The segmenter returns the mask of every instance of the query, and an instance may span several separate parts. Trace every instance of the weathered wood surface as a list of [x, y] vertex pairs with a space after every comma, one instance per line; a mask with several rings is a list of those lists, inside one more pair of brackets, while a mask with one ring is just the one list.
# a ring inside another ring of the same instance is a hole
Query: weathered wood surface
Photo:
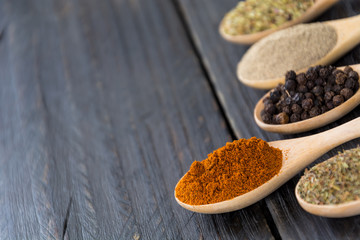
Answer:
[[204, 215], [191, 213], [178, 206], [173, 197], [173, 190], [177, 181], [187, 170], [194, 159], [203, 159], [210, 152], [231, 139], [230, 132], [182, 24], [174, 4], [169, 1], [111, 1], [81, 0], [75, 1], [21, 0], [1, 1], [1, 11], [4, 33], [0, 43], [0, 79], [1, 83], [0, 122], [1, 139], [0, 152], [0, 200], [1, 204], [0, 239], [213, 239], [217, 238], [226, 239], [251, 238], [268, 239], [273, 237], [266, 219], [269, 214], [263, 202], [241, 211], [220, 215]]
[[[235, 65], [247, 48], [223, 42], [216, 31], [222, 15], [237, 1], [141, 0], [0, 0], [0, 217], [0, 239], [281, 239], [306, 239], [353, 238], [360, 235], [360, 217], [335, 220], [316, 217], [306, 213], [295, 202], [293, 191], [298, 176], [264, 200], [245, 209], [226, 214], [212, 215], [195, 214], [178, 207], [173, 196], [173, 190], [177, 181], [188, 169], [193, 160], [203, 160], [208, 153], [236, 137], [257, 136], [267, 140], [285, 138], [280, 135], [266, 133], [257, 128], [252, 118], [253, 107], [263, 92], [240, 85], [235, 76]], [[359, 2], [345, 0], [323, 16], [323, 20], [357, 14], [360, 10]], [[336, 64], [359, 63], [360, 49], [356, 48]], [[360, 115], [360, 108], [350, 114], [319, 132]], [[337, 150], [357, 145], [360, 141], [353, 141], [332, 151], [323, 158], [335, 154]]]
[[[336, 122], [317, 130], [301, 134], [286, 136], [264, 132], [257, 127], [252, 117], [254, 106], [259, 99], [266, 91], [255, 90], [240, 84], [237, 80], [235, 72], [237, 63], [248, 48], [247, 46], [236, 45], [226, 42], [220, 37], [217, 30], [220, 21], [225, 13], [236, 4], [237, 0], [214, 1], [199, 0], [195, 1], [187, 0], [177, 0], [191, 34], [202, 61], [216, 92], [216, 94], [235, 133], [238, 138], [256, 136], [268, 140], [297, 137], [311, 134], [331, 128], [360, 116], [360, 107]], [[353, 217], [345, 219], [330, 219], [313, 216], [303, 211], [297, 203], [294, 194], [294, 187], [299, 178], [300, 174], [266, 199], [266, 203], [282, 239], [357, 239], [360, 235], [360, 217]], [[322, 21], [341, 18], [360, 14], [360, 2], [355, 0], [341, 1], [316, 20]], [[337, 66], [360, 63], [360, 47], [358, 46], [334, 64]], [[360, 145], [360, 140], [354, 140], [331, 151], [322, 157], [318, 162], [326, 159], [335, 154], [342, 149], [347, 149]]]

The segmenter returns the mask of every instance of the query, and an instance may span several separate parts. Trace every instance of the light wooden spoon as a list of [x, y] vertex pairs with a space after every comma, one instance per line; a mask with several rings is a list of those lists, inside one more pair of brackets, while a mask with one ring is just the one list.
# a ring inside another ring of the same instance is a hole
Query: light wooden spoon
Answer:
[[[324, 23], [329, 25], [336, 29], [337, 35], [337, 42], [332, 50], [326, 55], [318, 61], [303, 69], [298, 70], [295, 72], [301, 72], [305, 71], [308, 67], [312, 66], [321, 65], [326, 65], [330, 64], [334, 62], [339, 58], [357, 45], [360, 41], [360, 15], [358, 15], [353, 17], [336, 20], [328, 21]], [[270, 89], [275, 87], [279, 83], [284, 83], [285, 79], [284, 76], [278, 78], [272, 79], [262, 79], [260, 80], [248, 79], [240, 74], [240, 68], [241, 60], [237, 67], [237, 75], [239, 80], [246, 85], [252, 87], [262, 89]]]
[[299, 181], [295, 189], [295, 194], [298, 202], [302, 208], [306, 211], [315, 215], [326, 217], [335, 218], [340, 218], [353, 216], [358, 215], [360, 214], [360, 200], [351, 201], [346, 203], [339, 204], [319, 205], [309, 203], [305, 201], [301, 198], [299, 193], [298, 190], [300, 182], [301, 181]]
[[319, 157], [328, 151], [341, 144], [356, 138], [360, 137], [360, 117], [345, 124], [321, 133], [315, 135], [293, 139], [268, 142], [272, 146], [281, 149], [283, 153], [283, 162], [282, 167], [278, 175], [275, 176], [267, 182], [259, 187], [245, 194], [239, 196], [232, 199], [212, 204], [200, 205], [190, 205], [182, 202], [176, 198], [176, 191], [175, 194], [175, 198], [179, 205], [191, 211], [196, 212], [210, 214], [224, 213], [241, 209], [255, 203], [270, 194]]
[[272, 33], [279, 30], [301, 23], [307, 22], [315, 18], [320, 15], [337, 2], [340, 0], [317, 0], [312, 7], [311, 7], [301, 16], [291, 21], [285, 23], [276, 28], [263, 31], [251, 34], [235, 35], [237, 36], [230, 35], [224, 32], [224, 18], [221, 22], [219, 27], [219, 31], [222, 37], [227, 40], [234, 43], [245, 44], [251, 44]]
[[[339, 106], [334, 108], [327, 112], [318, 116], [305, 120], [293, 123], [283, 124], [268, 124], [263, 122], [261, 118], [261, 112], [264, 108], [263, 99], [270, 95], [270, 91], [262, 98], [258, 102], [255, 107], [254, 112], [254, 117], [255, 121], [259, 127], [266, 131], [279, 133], [286, 134], [291, 134], [303, 132], [307, 131], [324, 126], [340, 118], [345, 115], [357, 106], [360, 102], [360, 90], [358, 90], [352, 97]], [[351, 65], [354, 71], [360, 73], [360, 64], [355, 65]], [[337, 69], [344, 69], [344, 67], [340, 67]]]

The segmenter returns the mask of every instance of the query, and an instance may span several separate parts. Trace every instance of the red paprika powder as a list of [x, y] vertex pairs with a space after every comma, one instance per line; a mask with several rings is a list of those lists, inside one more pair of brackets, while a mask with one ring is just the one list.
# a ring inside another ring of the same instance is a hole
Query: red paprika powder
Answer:
[[227, 143], [226, 146], [220, 148], [209, 154], [207, 159], [200, 162], [196, 161], [191, 165], [190, 169], [179, 182], [175, 189], [176, 198], [187, 204], [194, 205], [199, 205], [215, 203], [231, 199], [248, 192], [260, 186], [279, 173], [282, 165], [282, 154], [281, 150], [272, 147], [265, 141], [252, 136], [252, 138], [236, 140], [231, 143]]

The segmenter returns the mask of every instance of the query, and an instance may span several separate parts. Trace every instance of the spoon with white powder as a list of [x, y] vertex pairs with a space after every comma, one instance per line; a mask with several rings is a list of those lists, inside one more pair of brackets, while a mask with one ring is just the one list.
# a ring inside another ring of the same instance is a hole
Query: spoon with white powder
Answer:
[[242, 83], [251, 87], [263, 89], [270, 89], [275, 87], [280, 83], [284, 83], [285, 79], [283, 77], [288, 70], [292, 69], [297, 72], [305, 71], [308, 67], [318, 65], [327, 65], [333, 62], [357, 45], [360, 41], [360, 15], [353, 17], [321, 23], [303, 24], [282, 30], [268, 36], [256, 43], [248, 50], [239, 63], [237, 69], [237, 76]]

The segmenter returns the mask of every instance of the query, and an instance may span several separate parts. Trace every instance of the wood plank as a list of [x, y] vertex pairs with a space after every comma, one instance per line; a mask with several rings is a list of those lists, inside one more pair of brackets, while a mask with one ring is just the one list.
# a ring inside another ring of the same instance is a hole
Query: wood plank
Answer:
[[[67, 164], [62, 160], [67, 152], [59, 152], [55, 149], [58, 143], [56, 136], [58, 132], [50, 125], [55, 124], [48, 117], [46, 104], [40, 80], [49, 77], [50, 70], [55, 73], [58, 69], [56, 65], [48, 65], [57, 54], [48, 54], [47, 50], [53, 48], [56, 41], [52, 24], [52, 19], [47, 16], [40, 22], [36, 15], [45, 13], [40, 10], [30, 12], [22, 11], [7, 4], [2, 4], [2, 16], [6, 16], [6, 24], [3, 36], [0, 43], [1, 52], [0, 56], [1, 90], [0, 116], [1, 142], [0, 152], [1, 160], [1, 225], [1, 239], [57, 239], [62, 237], [65, 216], [70, 198], [69, 192], [64, 191], [68, 184], [66, 172]], [[33, 10], [25, 0], [22, 4], [23, 9]], [[48, 35], [48, 41], [41, 44], [41, 35]], [[12, 20], [7, 14], [17, 12]], [[41, 56], [47, 56], [47, 62], [43, 62]], [[49, 89], [49, 95], [56, 94]], [[51, 74], [54, 79], [60, 76]], [[46, 144], [52, 141], [52, 145]]]
[[[348, 121], [360, 115], [360, 109], [358, 108], [336, 122], [322, 128], [306, 133], [295, 135], [285, 136], [264, 132], [257, 127], [252, 117], [252, 112], [257, 100], [266, 92], [249, 88], [239, 83], [235, 74], [236, 65], [248, 48], [247, 46], [236, 45], [225, 42], [219, 35], [217, 30], [220, 21], [225, 13], [236, 5], [237, 1], [233, 0], [221, 1], [202, 1], [178, 0], [179, 9], [184, 14], [186, 24], [189, 28], [203, 63], [209, 75], [222, 106], [237, 137], [247, 137], [256, 136], [266, 140], [271, 140], [289, 138], [308, 135], [328, 129]], [[348, 239], [357, 238], [360, 234], [360, 217], [355, 217], [343, 219], [329, 219], [313, 216], [303, 211], [297, 203], [293, 192], [295, 185], [299, 178], [299, 174], [273, 194], [266, 198], [266, 203], [282, 238], [287, 239], [306, 239], [310, 237], [314, 239], [326, 239], [343, 238]], [[354, 15], [360, 13], [359, 1], [341, 1], [330, 10], [319, 18], [319, 20], [330, 20]], [[360, 48], [358, 46], [334, 64], [338, 66], [359, 63]], [[342, 149], [348, 149], [359, 144], [360, 140], [354, 140], [331, 151], [317, 161], [322, 161], [335, 154]]]
[[2, 84], [0, 108], [0, 129], [3, 134], [0, 143], [0, 192], [1, 212], [0, 229], [1, 238], [18, 239], [50, 238], [81, 239], [204, 239], [273, 238], [264, 216], [264, 202], [234, 213], [213, 216], [192, 213], [183, 209], [175, 203], [173, 192], [176, 182], [188, 169], [194, 159], [202, 160], [212, 150], [221, 146], [231, 138], [210, 88], [197, 60], [172, 3], [168, 1], [113, 0], [109, 1], [83, 0], [43, 1], [7, 0], [3, 12], [7, 20], [6, 31], [0, 43], [0, 80]]

